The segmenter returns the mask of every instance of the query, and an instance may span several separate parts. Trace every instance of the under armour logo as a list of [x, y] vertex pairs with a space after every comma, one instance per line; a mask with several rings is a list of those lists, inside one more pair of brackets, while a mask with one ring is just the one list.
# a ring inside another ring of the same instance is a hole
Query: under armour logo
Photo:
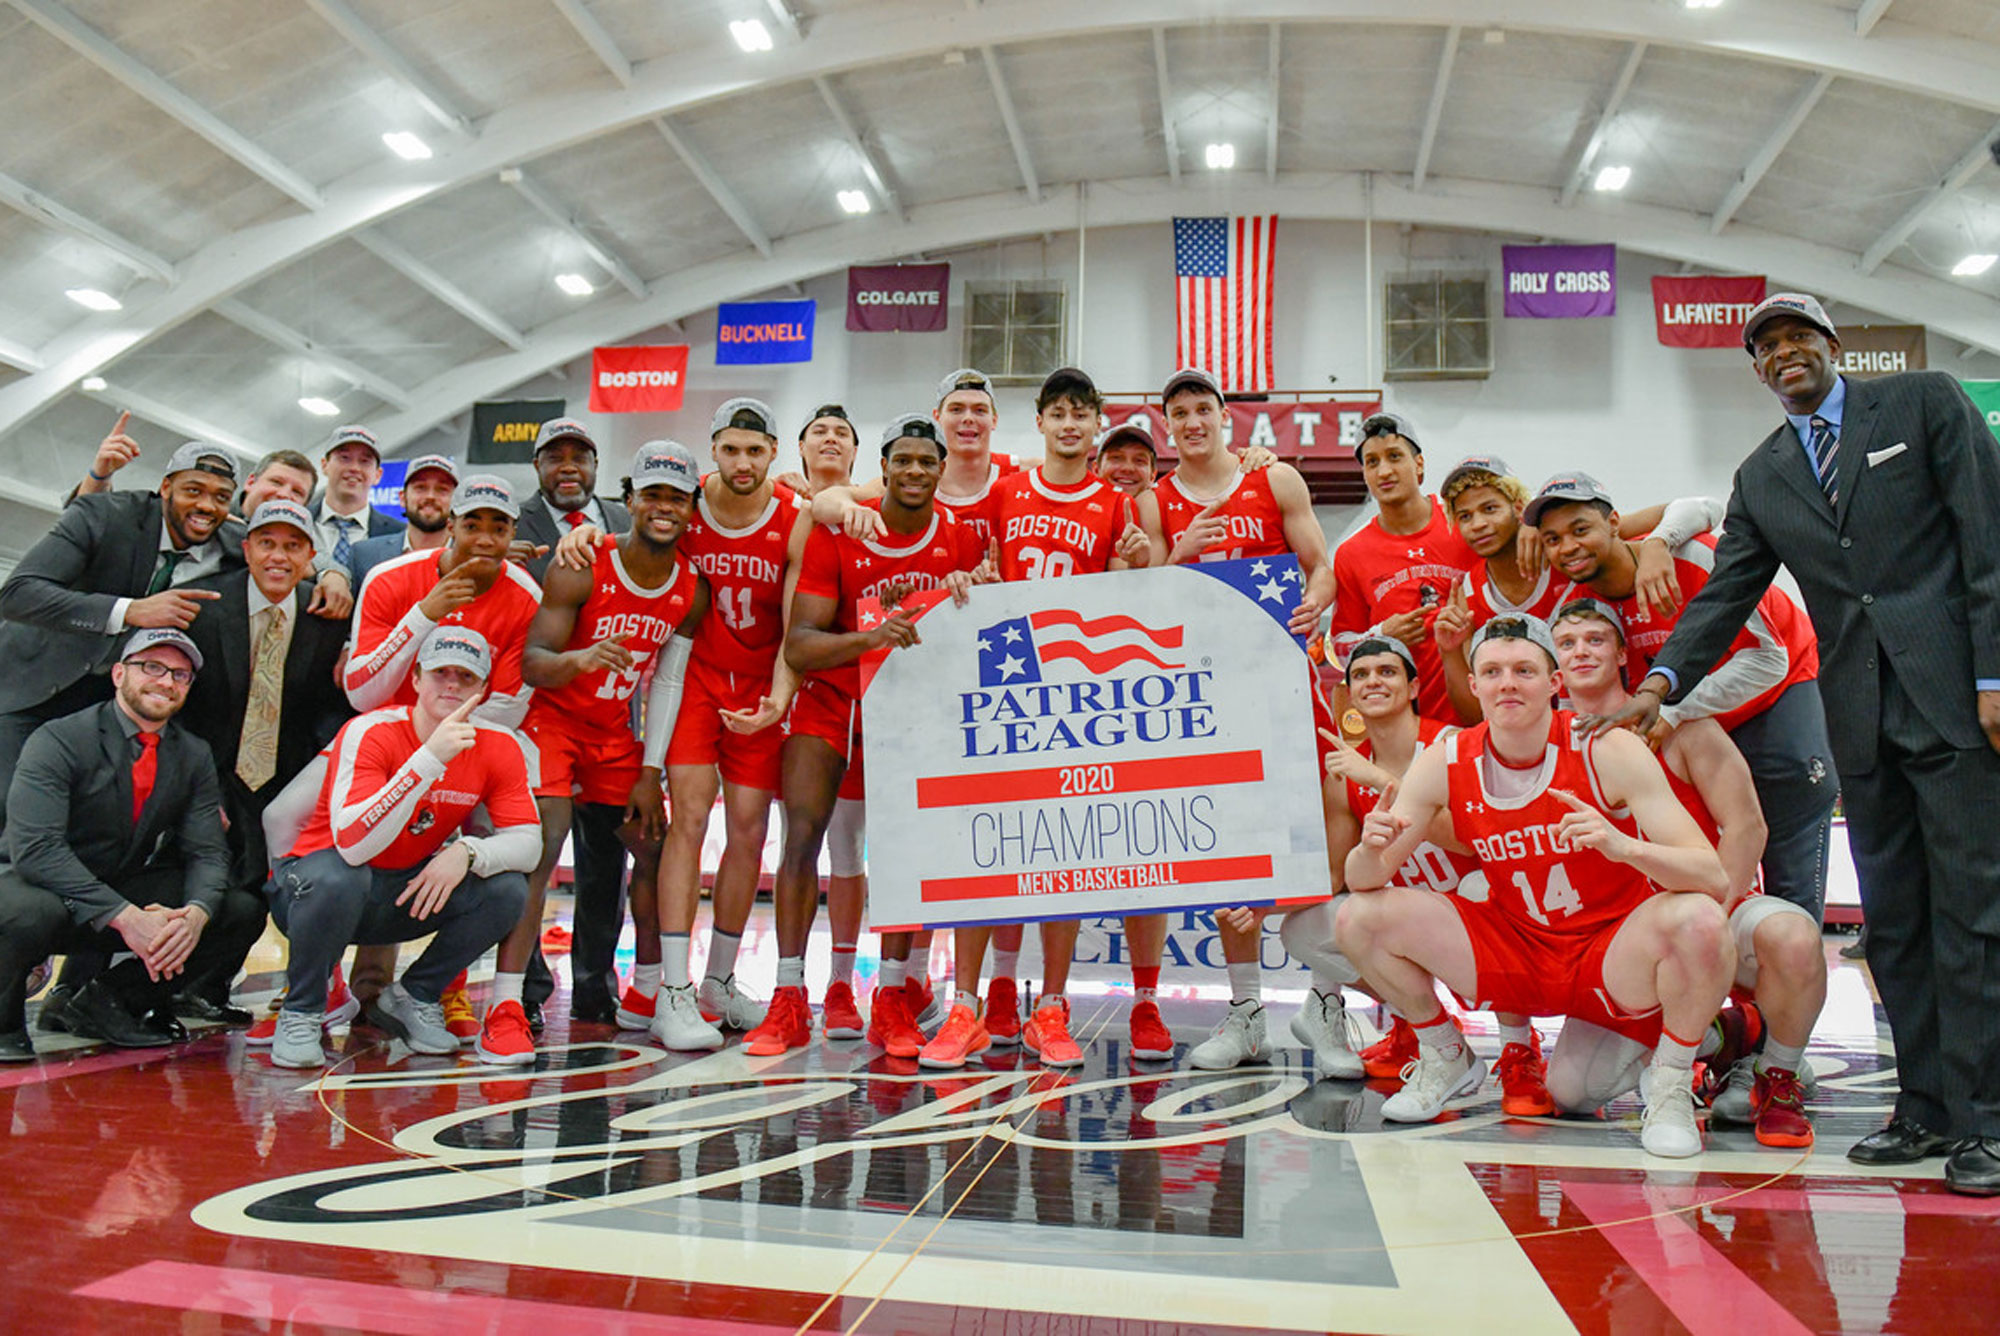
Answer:
[[1420, 548], [1406, 548], [1406, 556], [1410, 559], [1420, 559], [1426, 555], [1424, 549]]
[[1484, 803], [1472, 802], [1465, 805], [1465, 809], [1468, 814], [1480, 814], [1484, 813], [1486, 809]]

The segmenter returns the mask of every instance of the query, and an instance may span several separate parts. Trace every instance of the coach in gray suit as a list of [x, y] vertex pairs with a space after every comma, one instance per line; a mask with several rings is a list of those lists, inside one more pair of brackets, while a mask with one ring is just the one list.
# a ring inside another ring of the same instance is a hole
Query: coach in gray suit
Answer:
[[628, 509], [618, 502], [595, 495], [599, 451], [584, 425], [573, 418], [556, 418], [542, 425], [538, 433], [533, 459], [538, 481], [537, 495], [522, 504], [513, 558], [522, 561], [538, 582], [544, 578], [553, 547], [574, 524], [589, 523], [608, 534], [621, 535], [632, 526]]
[[1628, 711], [1649, 724], [1661, 701], [1685, 692], [1724, 652], [1782, 563], [1797, 578], [1821, 642], [1823, 694], [1868, 925], [1867, 956], [1891, 1026], [1902, 1085], [1892, 1121], [1848, 1151], [1857, 1163], [1896, 1164], [1947, 1153], [1946, 1181], [1961, 1193], [2000, 1196], [2000, 740], [2000, 446], [1962, 389], [1942, 372], [1919, 372], [1851, 382], [1834, 373], [1838, 336], [1817, 299], [1778, 293], [1753, 310], [1743, 333], [1759, 379], [1779, 397], [1788, 419], [1738, 468], [1711, 581], [1691, 602]]

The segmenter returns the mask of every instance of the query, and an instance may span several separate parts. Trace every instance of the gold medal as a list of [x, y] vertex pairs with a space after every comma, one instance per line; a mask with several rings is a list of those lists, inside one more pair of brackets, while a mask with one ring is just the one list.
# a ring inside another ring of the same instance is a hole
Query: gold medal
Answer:
[[1350, 737], [1361, 737], [1365, 732], [1365, 723], [1357, 709], [1350, 707], [1343, 714], [1341, 720], [1341, 729], [1344, 734]]

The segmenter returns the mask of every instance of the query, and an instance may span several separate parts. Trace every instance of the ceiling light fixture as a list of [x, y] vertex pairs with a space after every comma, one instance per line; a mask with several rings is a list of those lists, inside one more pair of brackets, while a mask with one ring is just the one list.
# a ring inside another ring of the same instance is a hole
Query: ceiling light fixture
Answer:
[[1973, 277], [1986, 273], [2000, 257], [1990, 253], [1985, 254], [1969, 254], [1958, 262], [1951, 271], [1954, 276], [1963, 277]]
[[773, 39], [767, 28], [759, 19], [734, 20], [729, 25], [731, 34], [741, 49], [751, 53], [767, 52], [773, 49]]
[[72, 288], [66, 290], [66, 296], [75, 303], [92, 311], [109, 312], [121, 310], [123, 305], [119, 300], [100, 290], [89, 288]]
[[1685, 0], [1686, 9], [1695, 10], [1714, 9], [1720, 7], [1724, 0]]
[[341, 410], [338, 405], [324, 398], [315, 396], [309, 396], [298, 399], [298, 407], [315, 416], [328, 417], [338, 416]]
[[1625, 188], [1631, 175], [1631, 167], [1620, 165], [1603, 167], [1596, 175], [1593, 189], [1602, 192], [1617, 192]]
[[1206, 146], [1205, 159], [1207, 167], [1212, 170], [1224, 170], [1232, 168], [1235, 162], [1235, 149], [1232, 143], [1212, 143]]
[[407, 131], [390, 131], [381, 136], [382, 142], [399, 157], [407, 161], [418, 161], [430, 159], [434, 154], [426, 142], [415, 134]]
[[80, 383], [80, 387], [83, 391], [91, 393], [101, 392], [107, 389], [108, 383], [105, 378], [95, 375], [83, 377]]
[[576, 297], [590, 296], [595, 290], [594, 285], [582, 275], [577, 273], [563, 273], [555, 276], [554, 282], [566, 294]]
[[844, 212], [851, 215], [862, 215], [870, 212], [872, 207], [871, 202], [863, 191], [856, 189], [838, 191], [837, 202]]

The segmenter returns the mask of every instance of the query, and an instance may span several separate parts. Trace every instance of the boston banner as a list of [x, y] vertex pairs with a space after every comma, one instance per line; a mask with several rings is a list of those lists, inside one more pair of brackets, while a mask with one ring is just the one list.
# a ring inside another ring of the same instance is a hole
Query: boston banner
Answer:
[[[921, 620], [921, 644], [865, 658], [863, 709], [870, 844], [896, 853], [872, 866], [869, 913], [875, 930], [1324, 899], [1330, 894], [1306, 655], [1285, 625], [1302, 587], [1297, 560], [1289, 556], [979, 586], [963, 608], [937, 590], [904, 601]], [[881, 606], [863, 603], [863, 630]]]
[[505, 464], [530, 462], [537, 433], [542, 424], [564, 414], [565, 399], [553, 399], [480, 402], [474, 404], [467, 453], [468, 464]]
[[1742, 348], [1742, 323], [1766, 294], [1766, 279], [1762, 276], [1662, 276], [1651, 278], [1658, 340], [1664, 346], [1682, 348]]
[[1921, 325], [1855, 325], [1839, 327], [1840, 353], [1834, 368], [1843, 375], [1862, 380], [1909, 371], [1927, 369], [1927, 346], [1926, 327]]
[[816, 300], [805, 300], [723, 304], [719, 307], [716, 347], [716, 365], [742, 365], [805, 362], [812, 361]]
[[1504, 246], [1503, 253], [1504, 316], [1511, 318], [1560, 318], [1603, 317], [1615, 315], [1615, 245], [1555, 245], [1551, 246]]
[[941, 332], [946, 330], [950, 267], [948, 263], [875, 266], [853, 266], [849, 270], [846, 328], [849, 332]]
[[594, 348], [589, 410], [594, 413], [651, 412], [675, 412], [682, 407], [689, 351], [687, 344], [664, 346], [604, 347]]

